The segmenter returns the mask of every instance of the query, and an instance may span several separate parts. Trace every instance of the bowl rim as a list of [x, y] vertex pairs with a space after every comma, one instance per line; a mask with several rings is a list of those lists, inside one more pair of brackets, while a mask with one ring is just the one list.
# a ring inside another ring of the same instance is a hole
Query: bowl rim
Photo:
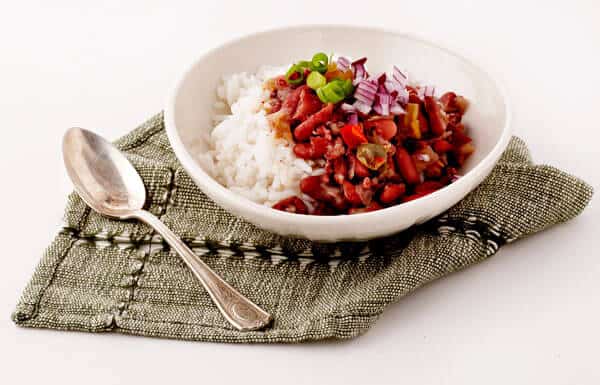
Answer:
[[[422, 37], [415, 34], [393, 30], [388, 28], [345, 24], [299, 24], [295, 25], [271, 28], [231, 38], [205, 51], [189, 64], [178, 78], [168, 94], [164, 112], [164, 122], [167, 136], [177, 158], [201, 190], [210, 189], [220, 195], [221, 199], [231, 206], [245, 205], [245, 211], [259, 218], [266, 216], [279, 221], [294, 222], [300, 225], [329, 226], [338, 225], [342, 222], [348, 226], [357, 225], [368, 219], [372, 221], [395, 214], [399, 214], [414, 207], [422, 206], [425, 213], [428, 205], [442, 195], [456, 193], [462, 189], [473, 190], [468, 185], [476, 179], [479, 172], [489, 166], [490, 162], [496, 163], [507, 146], [512, 135], [512, 111], [505, 87], [498, 79], [458, 49]], [[421, 198], [374, 211], [349, 215], [322, 216], [314, 215], [302, 215], [281, 211], [255, 202], [226, 188], [203, 170], [189, 153], [177, 131], [174, 114], [176, 97], [189, 73], [206, 57], [228, 47], [263, 35], [292, 30], [309, 30], [311, 29], [353, 29], [394, 35], [417, 41], [443, 51], [468, 63], [490, 79], [500, 95], [502, 100], [506, 119], [499, 139], [490, 152], [469, 171], [455, 182]], [[483, 179], [487, 176], [493, 167], [490, 168]], [[475, 187], [482, 181], [474, 183]]]

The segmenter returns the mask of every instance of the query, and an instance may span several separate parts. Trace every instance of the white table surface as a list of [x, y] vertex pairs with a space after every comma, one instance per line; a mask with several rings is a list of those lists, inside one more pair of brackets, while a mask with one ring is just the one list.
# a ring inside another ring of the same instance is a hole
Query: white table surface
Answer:
[[73, 124], [93, 129], [114, 139], [162, 108], [165, 95], [178, 73], [203, 50], [245, 33], [287, 24], [339, 22], [383, 26], [417, 34], [460, 48], [484, 66], [503, 73], [514, 110], [514, 131], [528, 142], [536, 161], [549, 163], [584, 178], [596, 188], [600, 187], [599, 143], [600, 133], [600, 4], [596, 1], [545, 2], [542, 8], [523, 1], [486, 3], [474, 1], [375, 1], [347, 2], [296, 0], [293, 7], [273, 1], [196, 1], [185, 4], [177, 2], [137, 1], [84, 2], [59, 0], [50, 2], [6, 2], [0, 13], [1, 198], [5, 219], [0, 226], [3, 242], [0, 275], [0, 383], [90, 384], [183, 383], [261, 383], [428, 384], [600, 384], [600, 241], [600, 212], [597, 195], [585, 212], [575, 220], [505, 247], [492, 259], [429, 285], [388, 308], [374, 328], [362, 337], [344, 342], [268, 346], [195, 343], [107, 334], [93, 334], [16, 328], [8, 318], [43, 251], [58, 230], [66, 195], [70, 190], [59, 151], [62, 132]]

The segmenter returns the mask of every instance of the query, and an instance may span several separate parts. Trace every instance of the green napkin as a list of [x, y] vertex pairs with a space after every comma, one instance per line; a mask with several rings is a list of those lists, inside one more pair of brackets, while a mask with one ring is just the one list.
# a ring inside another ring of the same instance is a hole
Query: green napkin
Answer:
[[268, 233], [230, 215], [202, 194], [178, 163], [166, 137], [161, 113], [118, 141], [118, 145], [139, 170], [148, 191], [148, 208], [180, 236], [223, 278], [274, 316], [273, 326], [265, 331], [239, 332], [226, 322], [201, 286], [184, 264], [150, 228], [136, 221], [116, 221], [96, 214], [74, 194], [70, 195], [65, 216], [65, 225], [48, 248], [23, 294], [13, 315], [14, 322], [21, 326], [97, 332], [117, 332], [140, 335], [217, 342], [296, 342], [329, 338], [351, 338], [368, 330], [388, 305], [428, 282], [481, 261], [495, 254], [501, 246], [579, 215], [591, 198], [592, 190], [586, 183], [553, 167], [533, 164], [526, 146], [520, 138], [514, 138], [498, 164], [482, 185], [441, 217], [392, 237], [360, 243], [318, 244]]

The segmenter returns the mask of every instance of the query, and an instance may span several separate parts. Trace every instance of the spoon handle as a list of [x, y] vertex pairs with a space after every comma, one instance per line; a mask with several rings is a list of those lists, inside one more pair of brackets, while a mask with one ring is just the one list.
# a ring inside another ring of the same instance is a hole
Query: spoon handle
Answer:
[[226, 319], [236, 328], [241, 331], [257, 330], [266, 327], [270, 322], [272, 318], [270, 315], [237, 291], [220, 277], [184, 244], [180, 238], [174, 233], [159, 219], [148, 211], [139, 210], [132, 215], [154, 228], [181, 257], [201, 283]]

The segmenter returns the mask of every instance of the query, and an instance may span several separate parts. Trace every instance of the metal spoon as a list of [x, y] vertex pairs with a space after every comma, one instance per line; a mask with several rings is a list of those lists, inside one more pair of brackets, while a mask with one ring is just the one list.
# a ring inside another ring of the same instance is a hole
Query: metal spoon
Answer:
[[180, 256], [200, 281], [225, 318], [237, 329], [243, 331], [260, 329], [268, 325], [272, 319], [270, 315], [238, 292], [223, 280], [202, 261], [163, 223], [154, 215], [142, 209], [145, 203], [146, 191], [142, 180], [136, 170], [124, 155], [108, 141], [90, 131], [79, 128], [71, 128], [66, 133], [63, 140], [63, 154], [65, 166], [78, 194], [89, 206], [100, 214], [121, 219], [137, 218], [155, 229]]

